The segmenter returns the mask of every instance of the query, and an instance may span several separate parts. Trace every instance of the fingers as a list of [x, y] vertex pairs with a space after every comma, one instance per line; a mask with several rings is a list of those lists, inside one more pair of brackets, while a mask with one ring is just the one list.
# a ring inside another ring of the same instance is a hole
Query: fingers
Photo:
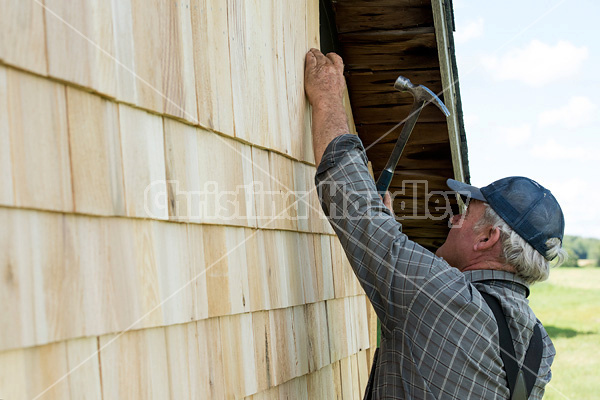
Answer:
[[307, 63], [310, 57], [312, 59], [311, 55], [314, 56], [317, 65], [321, 65], [329, 63], [332, 64], [342, 71], [344, 66], [342, 58], [337, 54], [332, 52], [327, 54], [326, 56], [319, 50], [315, 48], [311, 48], [307, 54]]
[[339, 70], [343, 72], [344, 66], [343, 60], [342, 59], [338, 54], [334, 53], [328, 53], [326, 57], [327, 58], [331, 61], [334, 65]]
[[316, 66], [317, 62], [316, 58], [311, 48], [311, 51], [308, 52], [306, 56], [305, 63], [305, 69], [308, 69]]
[[309, 52], [307, 54], [307, 58], [309, 57], [314, 58], [316, 66], [326, 63], [325, 57], [318, 49], [312, 48], [311, 48]]
[[393, 215], [393, 210], [391, 196], [389, 191], [387, 191], [383, 198], [383, 202], [384, 204], [392, 213]]

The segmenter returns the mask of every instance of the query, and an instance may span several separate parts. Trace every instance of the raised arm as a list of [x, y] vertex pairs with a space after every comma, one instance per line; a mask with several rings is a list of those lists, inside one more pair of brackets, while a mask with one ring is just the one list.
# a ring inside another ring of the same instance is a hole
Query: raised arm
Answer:
[[[365, 150], [358, 136], [348, 134], [348, 125], [342, 100], [345, 87], [342, 59], [334, 54], [325, 55], [314, 49], [307, 54], [306, 67], [306, 92], [313, 107], [313, 138], [315, 157], [318, 166], [315, 181], [323, 209], [338, 236], [353, 269], [382, 322], [383, 330], [389, 332], [403, 320], [414, 296], [426, 286], [428, 290], [436, 291], [444, 280], [440, 278], [440, 274], [453, 273], [448, 266], [430, 252], [407, 238], [401, 231], [401, 226], [395, 219], [389, 207], [389, 200], [384, 204], [369, 173]], [[430, 287], [432, 275], [438, 277], [433, 282], [434, 288]]]

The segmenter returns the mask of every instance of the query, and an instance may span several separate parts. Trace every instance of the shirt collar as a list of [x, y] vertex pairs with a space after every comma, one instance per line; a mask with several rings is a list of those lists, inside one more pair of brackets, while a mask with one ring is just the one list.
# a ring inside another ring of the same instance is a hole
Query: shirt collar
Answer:
[[505, 271], [495, 270], [487, 270], [472, 270], [463, 272], [466, 280], [472, 283], [480, 282], [481, 283], [490, 283], [495, 281], [504, 286], [523, 293], [527, 298], [530, 292], [528, 283], [514, 273]]

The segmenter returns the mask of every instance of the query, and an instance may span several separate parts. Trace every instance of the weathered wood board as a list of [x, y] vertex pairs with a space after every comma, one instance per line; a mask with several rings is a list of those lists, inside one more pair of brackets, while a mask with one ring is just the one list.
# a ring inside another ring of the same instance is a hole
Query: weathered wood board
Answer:
[[44, 10], [41, 3], [29, 1], [0, 0], [0, 7], [1, 11], [0, 16], [0, 60], [9, 64], [44, 75], [47, 73], [46, 40], [44, 25]]
[[[304, 55], [309, 48], [319, 46], [319, 1], [237, 0], [125, 0], [70, 2], [64, 0], [0, 1], [0, 301], [7, 306], [0, 320], [0, 398], [32, 398], [45, 391], [43, 398], [148, 398], [355, 399], [363, 396], [373, 355], [376, 318], [315, 195], [310, 113], [303, 87]], [[344, 97], [351, 133], [359, 132], [377, 174], [399, 132], [377, 139], [406, 114], [412, 99], [384, 86], [400, 73], [437, 91], [442, 90], [431, 4], [428, 0], [334, 0], [350, 92]], [[446, 123], [437, 109], [427, 108], [409, 143], [392, 187], [402, 189], [406, 179], [422, 179], [439, 189], [452, 166]], [[435, 247], [445, 221], [405, 221], [404, 231]], [[419, 188], [413, 188], [395, 199], [404, 216], [436, 204], [435, 200], [406, 202]]]
[[0, 186], [3, 190], [0, 191], [0, 204], [5, 205], [14, 205], [13, 171], [11, 154], [10, 137], [10, 127], [8, 117], [8, 101], [7, 72], [6, 68], [0, 66]]
[[192, 23], [192, 33], [194, 57], [195, 78], [199, 123], [203, 126], [234, 137], [234, 123], [231, 72], [232, 67], [240, 68], [224, 61], [229, 59], [228, 5], [226, 1], [208, 0], [192, 0], [190, 3]]
[[[48, 63], [48, 73], [52, 76], [94, 90], [112, 97], [116, 96], [117, 90], [115, 48], [115, 40], [112, 19], [113, 15], [111, 1], [94, 0], [82, 2], [66, 2], [62, 0], [45, 0], [44, 5]], [[36, 8], [43, 5], [33, 2]]]
[[135, 67], [137, 91], [137, 104], [142, 107], [197, 123], [198, 119], [192, 36], [192, 21], [189, 1], [177, 2], [167, 2], [159, 0], [123, 0], [131, 3], [132, 35], [135, 58]]
[[119, 115], [123, 169], [127, 215], [133, 217], [161, 219], [168, 219], [168, 212], [165, 168], [163, 123], [162, 118], [144, 111], [120, 104], [119, 109]]
[[65, 86], [8, 68], [6, 76], [9, 130], [15, 205], [21, 207], [67, 211], [72, 211], [73, 207], [65, 93]]
[[140, 331], [133, 331], [118, 335], [109, 335], [100, 337], [99, 345], [100, 350], [102, 388], [104, 397], [114, 399], [129, 399], [133, 398], [156, 399], [162, 399], [169, 398], [171, 384], [169, 378], [169, 364], [167, 352], [167, 342], [164, 328], [154, 328]]
[[237, 141], [199, 128], [198, 133], [198, 174], [200, 181], [202, 194], [200, 198], [202, 209], [202, 223], [248, 226], [252, 227], [256, 226], [255, 208], [252, 187], [252, 152], [251, 147]]
[[67, 101], [69, 136], [74, 203], [76, 212], [87, 214], [98, 214], [111, 216], [118, 215], [125, 215], [125, 192], [123, 184], [123, 166], [120, 135], [118, 108], [116, 104], [85, 92], [71, 88], [67, 88]]

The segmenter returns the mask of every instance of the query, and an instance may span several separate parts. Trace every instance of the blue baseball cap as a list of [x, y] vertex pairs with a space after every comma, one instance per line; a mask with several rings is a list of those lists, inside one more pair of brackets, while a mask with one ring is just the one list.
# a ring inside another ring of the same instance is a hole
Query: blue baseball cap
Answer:
[[546, 241], [551, 238], [559, 238], [562, 244], [564, 232], [564, 217], [561, 207], [551, 192], [536, 182], [526, 177], [508, 177], [496, 181], [484, 187], [479, 188], [451, 179], [446, 180], [449, 188], [461, 195], [486, 202], [511, 228], [548, 260]]

